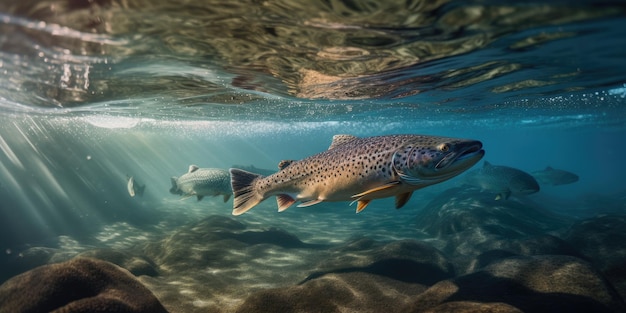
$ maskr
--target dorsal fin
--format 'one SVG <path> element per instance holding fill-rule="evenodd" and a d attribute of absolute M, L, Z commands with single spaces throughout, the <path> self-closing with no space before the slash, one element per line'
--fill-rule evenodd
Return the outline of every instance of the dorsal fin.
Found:
<path fill-rule="evenodd" d="M 545 170 L 548 171 L 550 171 L 554 169 L 550 166 L 547 166 Z"/>
<path fill-rule="evenodd" d="M 199 169 L 199 167 L 195 165 L 190 165 L 189 168 L 188 173 L 191 173 Z"/>
<path fill-rule="evenodd" d="M 287 167 L 292 164 L 295 160 L 283 160 L 279 162 L 278 166 L 279 170 L 281 170 Z"/>
<path fill-rule="evenodd" d="M 343 134 L 339 134 L 334 136 L 331 144 L 328 149 L 329 150 L 333 149 L 341 145 L 345 144 L 354 140 L 358 138 L 358 137 L 351 135 Z"/>
<path fill-rule="evenodd" d="M 484 161 L 484 163 L 483 167 L 488 167 L 492 166 L 490 162 L 486 161 Z"/>

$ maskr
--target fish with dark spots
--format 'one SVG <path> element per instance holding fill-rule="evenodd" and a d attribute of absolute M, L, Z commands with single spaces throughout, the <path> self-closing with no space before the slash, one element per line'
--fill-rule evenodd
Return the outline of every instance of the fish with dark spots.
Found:
<path fill-rule="evenodd" d="M 394 135 L 359 138 L 351 135 L 335 135 L 328 150 L 301 160 L 282 161 L 279 166 L 280 171 L 268 177 L 234 168 L 230 169 L 232 190 L 234 194 L 233 215 L 241 215 L 269 197 L 277 196 L 278 211 L 284 211 L 296 202 L 300 201 L 299 207 L 307 207 L 321 202 L 342 201 L 357 201 L 357 213 L 361 211 L 374 199 L 395 197 L 395 207 L 399 208 L 405 205 L 415 190 L 442 182 L 460 174 L 478 162 L 484 155 L 481 141 L 421 135 Z"/>

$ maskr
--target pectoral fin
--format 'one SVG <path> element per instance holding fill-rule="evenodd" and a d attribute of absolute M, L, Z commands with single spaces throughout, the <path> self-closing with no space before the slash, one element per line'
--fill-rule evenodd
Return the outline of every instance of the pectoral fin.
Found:
<path fill-rule="evenodd" d="M 387 183 L 381 186 L 373 188 L 361 193 L 353 195 L 352 198 L 356 198 L 358 200 L 363 197 L 367 195 L 370 195 L 395 187 L 401 183 L 399 181 L 395 181 L 393 182 Z"/>
<path fill-rule="evenodd" d="M 412 195 L 412 192 L 407 192 L 409 193 L 405 193 L 396 195 L 395 200 L 395 205 L 396 209 L 399 209 L 405 205 L 410 199 Z"/>
<path fill-rule="evenodd" d="M 497 195 L 496 194 L 495 200 L 499 200 L 503 199 L 506 200 L 510 197 L 511 193 L 510 189 L 502 192 Z"/>
<path fill-rule="evenodd" d="M 289 208 L 292 204 L 296 202 L 290 195 L 284 194 L 280 194 L 275 197 L 277 197 L 278 211 L 281 212 Z"/>

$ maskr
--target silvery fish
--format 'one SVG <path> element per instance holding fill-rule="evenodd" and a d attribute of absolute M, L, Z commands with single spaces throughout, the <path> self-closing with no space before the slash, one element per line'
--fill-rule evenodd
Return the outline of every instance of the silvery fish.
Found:
<path fill-rule="evenodd" d="M 538 171 L 534 171 L 531 173 L 534 178 L 542 184 L 551 185 L 555 186 L 558 185 L 570 184 L 578 181 L 579 179 L 578 175 L 564 170 L 557 169 L 547 166 L 544 170 Z"/>
<path fill-rule="evenodd" d="M 399 208 L 406 204 L 415 190 L 447 180 L 463 172 L 479 161 L 484 155 L 481 141 L 419 135 L 395 135 L 360 138 L 349 135 L 335 135 L 328 150 L 299 161 L 293 160 L 282 161 L 279 166 L 280 171 L 267 177 L 235 168 L 230 168 L 232 189 L 235 195 L 233 215 L 241 215 L 270 196 L 277 196 L 278 211 L 284 211 L 297 201 L 301 201 L 300 208 L 328 201 L 357 201 L 357 213 L 361 211 L 374 199 L 395 196 L 395 207 Z"/>
<path fill-rule="evenodd" d="M 468 172 L 464 179 L 466 184 L 480 188 L 483 191 L 497 194 L 494 200 L 507 199 L 512 195 L 526 195 L 538 192 L 540 188 L 536 180 L 529 174 L 521 170 L 507 166 L 493 165 L 486 161 L 482 168 L 474 171 Z"/>
<path fill-rule="evenodd" d="M 224 202 L 228 201 L 232 194 L 230 182 L 230 175 L 228 171 L 216 168 L 200 168 L 195 165 L 190 165 L 188 172 L 180 177 L 172 177 L 171 180 L 172 187 L 169 191 L 173 194 L 183 195 L 183 199 L 193 196 L 197 196 L 198 201 L 202 200 L 204 196 L 214 196 L 223 195 Z"/>
<path fill-rule="evenodd" d="M 141 185 L 137 182 L 133 176 L 127 176 L 127 190 L 128 192 L 131 197 L 135 197 L 136 195 L 141 196 L 143 195 L 145 189 L 145 185 Z"/>

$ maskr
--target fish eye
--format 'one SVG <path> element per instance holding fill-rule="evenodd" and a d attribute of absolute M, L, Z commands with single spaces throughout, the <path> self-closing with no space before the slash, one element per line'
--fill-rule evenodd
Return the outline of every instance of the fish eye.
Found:
<path fill-rule="evenodd" d="M 448 152 L 450 147 L 448 146 L 450 145 L 443 143 L 445 144 L 440 144 L 438 148 L 441 152 Z"/>

